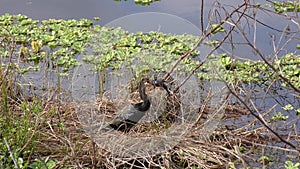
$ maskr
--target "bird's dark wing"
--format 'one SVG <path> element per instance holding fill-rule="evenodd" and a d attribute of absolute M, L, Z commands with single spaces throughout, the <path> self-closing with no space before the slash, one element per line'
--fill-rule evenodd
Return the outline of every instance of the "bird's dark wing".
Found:
<path fill-rule="evenodd" d="M 145 111 L 149 110 L 151 104 L 149 100 L 139 103 L 134 104 L 133 106 L 136 110 L 144 112 Z"/>
<path fill-rule="evenodd" d="M 117 116 L 110 125 L 110 126 L 116 130 L 127 132 L 145 115 L 145 111 L 141 111 L 137 110 L 134 106 L 131 106 Z"/>
<path fill-rule="evenodd" d="M 130 130 L 136 123 L 129 120 L 123 120 L 125 121 L 120 121 L 113 123 L 109 125 L 111 127 L 115 130 L 121 131 L 126 133 L 130 131 Z"/>

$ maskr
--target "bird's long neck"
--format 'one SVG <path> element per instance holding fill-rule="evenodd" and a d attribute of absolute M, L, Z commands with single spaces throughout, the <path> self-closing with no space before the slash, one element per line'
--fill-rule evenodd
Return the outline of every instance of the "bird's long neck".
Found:
<path fill-rule="evenodd" d="M 139 90 L 138 88 L 140 97 L 144 102 L 148 100 L 148 97 L 146 93 L 146 88 L 144 83 L 142 81 L 139 85 Z"/>
<path fill-rule="evenodd" d="M 139 85 L 139 90 L 138 88 L 140 96 L 140 97 L 143 101 L 143 102 L 135 104 L 135 108 L 136 108 L 140 111 L 146 111 L 150 108 L 150 104 L 151 104 L 149 99 L 147 95 L 146 96 L 145 85 L 142 81 Z"/>

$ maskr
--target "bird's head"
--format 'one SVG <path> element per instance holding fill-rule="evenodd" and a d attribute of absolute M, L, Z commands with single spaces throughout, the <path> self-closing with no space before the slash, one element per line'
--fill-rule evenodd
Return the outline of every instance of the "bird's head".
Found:
<path fill-rule="evenodd" d="M 143 78 L 141 81 L 142 84 L 147 87 L 149 86 L 152 87 L 150 86 L 155 86 L 155 85 L 152 81 L 151 82 L 149 78 Z"/>
<path fill-rule="evenodd" d="M 164 81 L 160 79 L 159 80 L 155 80 L 151 82 L 155 87 L 161 87 L 166 90 L 168 94 L 173 94 L 173 93 L 169 88 L 165 81 Z"/>

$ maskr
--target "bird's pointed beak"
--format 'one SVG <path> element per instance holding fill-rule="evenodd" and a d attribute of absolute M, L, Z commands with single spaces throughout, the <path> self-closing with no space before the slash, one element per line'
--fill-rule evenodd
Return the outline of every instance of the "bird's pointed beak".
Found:
<path fill-rule="evenodd" d="M 151 83 L 153 83 L 154 87 L 161 87 L 167 91 L 167 93 L 172 95 L 173 93 L 169 88 L 165 82 L 160 80 L 155 80 Z"/>

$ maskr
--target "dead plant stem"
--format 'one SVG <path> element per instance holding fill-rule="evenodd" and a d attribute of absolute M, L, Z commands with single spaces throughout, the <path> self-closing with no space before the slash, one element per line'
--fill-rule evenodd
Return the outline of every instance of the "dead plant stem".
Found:
<path fill-rule="evenodd" d="M 265 127 L 278 138 L 283 142 L 299 152 L 300 154 L 300 150 L 294 145 L 290 142 L 281 137 L 278 133 L 273 130 L 260 115 L 258 115 L 246 104 L 244 100 L 240 98 L 236 92 L 228 85 L 230 84 L 225 83 L 227 87 L 231 94 L 232 94 L 247 108 L 251 114 L 252 115 Z"/>

